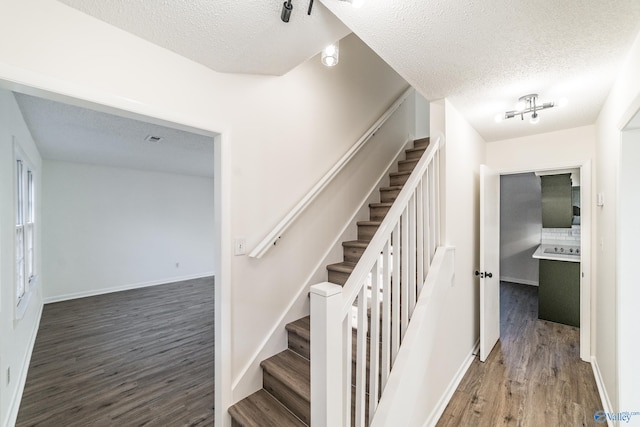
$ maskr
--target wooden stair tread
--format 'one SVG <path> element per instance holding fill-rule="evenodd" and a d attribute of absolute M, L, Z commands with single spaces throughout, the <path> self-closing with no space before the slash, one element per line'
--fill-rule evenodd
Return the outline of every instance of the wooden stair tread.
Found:
<path fill-rule="evenodd" d="M 261 362 L 261 367 L 271 375 L 276 378 L 283 384 L 303 399 L 310 403 L 310 361 L 290 350 L 285 350 Z"/>
<path fill-rule="evenodd" d="M 377 202 L 375 203 L 371 203 L 370 202 L 369 207 L 377 208 L 378 207 L 391 207 L 393 203 L 389 202 Z"/>
<path fill-rule="evenodd" d="M 380 187 L 380 191 L 395 191 L 400 190 L 404 187 L 402 186 L 389 186 L 387 187 Z"/>
<path fill-rule="evenodd" d="M 391 177 L 403 176 L 410 175 L 411 173 L 411 171 L 401 171 L 397 172 L 392 172 L 388 175 Z"/>
<path fill-rule="evenodd" d="M 355 240 L 351 241 L 346 241 L 342 242 L 342 246 L 345 247 L 366 248 L 370 242 L 362 240 Z"/>
<path fill-rule="evenodd" d="M 357 263 L 347 262 L 341 262 L 339 263 L 338 263 L 327 265 L 327 270 L 345 273 L 351 273 L 355 267 Z"/>
<path fill-rule="evenodd" d="M 287 331 L 295 334 L 308 341 L 310 340 L 310 316 L 306 316 L 295 321 L 287 324 L 285 327 Z"/>
<path fill-rule="evenodd" d="M 405 150 L 405 153 L 410 153 L 422 151 L 426 151 L 426 147 L 413 147 L 415 148 L 410 148 Z"/>
<path fill-rule="evenodd" d="M 263 389 L 261 389 L 229 408 L 229 412 L 236 424 L 245 427 L 306 427 L 307 425 L 300 420 L 276 399 Z"/>
<path fill-rule="evenodd" d="M 383 222 L 381 221 L 358 221 L 357 224 L 358 226 L 362 225 L 363 226 L 381 226 L 379 225 Z"/>

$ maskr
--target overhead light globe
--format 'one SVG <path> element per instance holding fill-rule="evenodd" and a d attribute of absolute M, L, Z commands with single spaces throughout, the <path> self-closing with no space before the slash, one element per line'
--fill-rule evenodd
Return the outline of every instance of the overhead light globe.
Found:
<path fill-rule="evenodd" d="M 540 121 L 539 116 L 535 111 L 530 118 L 530 123 L 532 124 L 536 124 Z"/>

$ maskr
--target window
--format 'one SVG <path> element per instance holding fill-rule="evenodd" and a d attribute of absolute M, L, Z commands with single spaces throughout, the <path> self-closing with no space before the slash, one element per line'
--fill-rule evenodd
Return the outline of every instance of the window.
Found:
<path fill-rule="evenodd" d="M 15 243 L 16 263 L 16 305 L 20 306 L 29 291 L 29 287 L 33 282 L 36 276 L 35 267 L 35 185 L 33 168 L 22 158 L 18 157 L 16 161 L 16 203 L 15 207 L 16 229 Z"/>

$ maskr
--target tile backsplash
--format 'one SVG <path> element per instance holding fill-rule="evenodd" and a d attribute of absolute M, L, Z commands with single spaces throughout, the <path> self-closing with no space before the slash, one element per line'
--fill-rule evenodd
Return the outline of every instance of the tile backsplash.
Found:
<path fill-rule="evenodd" d="M 580 246 L 581 232 L 580 225 L 573 225 L 572 228 L 543 228 L 541 232 L 541 244 L 560 244 L 568 246 Z"/>

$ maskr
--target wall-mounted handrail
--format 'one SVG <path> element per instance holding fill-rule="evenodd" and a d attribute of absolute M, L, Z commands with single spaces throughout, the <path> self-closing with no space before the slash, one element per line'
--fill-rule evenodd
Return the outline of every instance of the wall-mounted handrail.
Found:
<path fill-rule="evenodd" d="M 329 184 L 333 179 L 364 146 L 370 139 L 393 114 L 404 102 L 412 92 L 413 88 L 409 87 L 362 136 L 315 185 L 310 190 L 265 237 L 250 253 L 249 256 L 255 258 L 260 258 L 272 247 L 276 244 L 286 230 L 315 199 Z"/>

